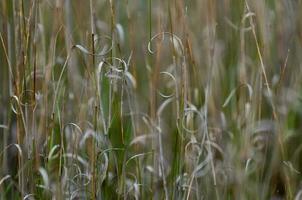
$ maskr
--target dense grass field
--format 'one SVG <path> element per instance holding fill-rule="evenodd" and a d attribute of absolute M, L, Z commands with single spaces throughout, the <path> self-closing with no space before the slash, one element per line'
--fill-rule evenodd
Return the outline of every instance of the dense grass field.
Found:
<path fill-rule="evenodd" d="M 302 200 L 302 0 L 43 0 L 0 0 L 0 200 L 15 200 L 112 199 L 137 199 L 210 200 L 214 199 L 239 200 Z"/>

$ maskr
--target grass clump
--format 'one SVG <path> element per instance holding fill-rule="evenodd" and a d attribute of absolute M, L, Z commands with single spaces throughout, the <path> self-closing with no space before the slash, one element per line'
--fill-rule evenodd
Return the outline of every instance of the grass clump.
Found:
<path fill-rule="evenodd" d="M 302 1 L 265 1 L 237 0 L 220 2 L 211 0 L 190 1 L 172 0 L 125 1 L 109 0 L 72 1 L 24 0 L 1 0 L 0 5 L 0 111 L 0 199 L 233 199 L 302 199 L 301 185 L 302 159 L 301 59 Z"/>

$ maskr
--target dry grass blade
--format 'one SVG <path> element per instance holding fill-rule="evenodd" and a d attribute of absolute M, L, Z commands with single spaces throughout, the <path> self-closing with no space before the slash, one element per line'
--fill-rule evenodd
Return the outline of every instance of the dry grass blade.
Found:
<path fill-rule="evenodd" d="M 41 174 L 43 181 L 44 184 L 43 187 L 49 190 L 50 188 L 50 184 L 49 177 L 46 170 L 43 168 L 39 168 L 39 173 Z"/>
<path fill-rule="evenodd" d="M 3 183 L 10 178 L 12 177 L 9 175 L 7 175 L 5 176 L 2 178 L 1 177 L 0 183 L 0 187 L 2 184 Z"/>
<path fill-rule="evenodd" d="M 253 90 L 251 86 L 252 85 L 245 83 L 247 84 L 243 84 L 232 90 L 229 95 L 226 99 L 222 106 L 222 107 L 226 107 L 229 103 L 231 100 L 231 99 L 235 94 L 238 90 L 244 86 L 246 86 L 248 88 L 249 96 L 250 101 L 251 99 L 253 94 Z"/>

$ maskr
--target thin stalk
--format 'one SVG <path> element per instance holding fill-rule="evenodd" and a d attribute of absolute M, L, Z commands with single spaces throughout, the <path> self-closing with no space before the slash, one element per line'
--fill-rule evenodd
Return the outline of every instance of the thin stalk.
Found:
<path fill-rule="evenodd" d="M 91 33 L 91 53 L 92 51 L 91 60 L 92 64 L 90 65 L 92 66 L 91 73 L 95 74 L 94 75 L 93 77 L 96 78 L 95 71 L 95 36 L 94 21 L 94 17 L 95 13 L 93 8 L 94 8 L 93 0 L 90 0 L 90 7 Z M 96 199 L 97 198 L 96 183 L 96 142 L 97 142 L 93 137 L 92 139 L 92 167 L 91 165 L 92 171 L 92 181 L 91 185 L 92 195 L 92 199 Z M 94 133 L 97 134 L 97 130 L 98 110 L 98 106 L 95 106 L 94 114 L 95 112 L 94 119 Z"/>

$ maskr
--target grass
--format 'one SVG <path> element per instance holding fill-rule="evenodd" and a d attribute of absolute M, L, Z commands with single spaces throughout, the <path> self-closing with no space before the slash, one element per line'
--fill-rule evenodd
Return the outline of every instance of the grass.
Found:
<path fill-rule="evenodd" d="M 227 199 L 302 199 L 302 134 L 302 87 L 301 77 L 302 27 L 302 1 L 262 1 L 242 0 L 222 1 L 202 0 L 198 1 L 178 0 L 125 0 L 54 1 L 46 0 L 1 0 L 0 8 L 0 199 Z"/>

